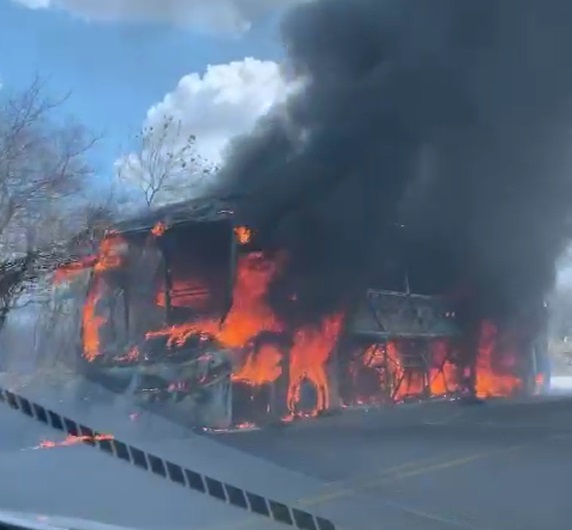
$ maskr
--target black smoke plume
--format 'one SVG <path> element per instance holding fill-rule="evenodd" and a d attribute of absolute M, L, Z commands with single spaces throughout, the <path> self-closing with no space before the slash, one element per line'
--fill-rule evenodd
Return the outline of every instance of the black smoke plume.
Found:
<path fill-rule="evenodd" d="M 373 286 L 403 289 L 401 271 L 408 269 L 412 291 L 469 294 L 469 313 L 475 317 L 511 317 L 532 301 L 540 300 L 553 281 L 555 262 L 569 235 L 572 204 L 572 3 L 568 0 L 319 0 L 301 3 L 285 17 L 282 28 L 289 75 L 304 82 L 304 87 L 260 122 L 253 134 L 235 140 L 220 184 L 225 192 L 245 194 L 251 222 L 270 241 L 289 250 L 292 260 L 277 291 L 295 290 L 303 306 L 314 315 L 329 311 L 357 289 Z"/>

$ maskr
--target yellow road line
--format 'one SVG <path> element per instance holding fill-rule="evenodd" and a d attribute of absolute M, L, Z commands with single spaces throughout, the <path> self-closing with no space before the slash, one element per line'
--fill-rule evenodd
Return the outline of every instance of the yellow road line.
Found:
<path fill-rule="evenodd" d="M 478 460 L 482 460 L 490 457 L 515 451 L 525 446 L 521 444 L 501 449 L 490 451 L 477 453 L 454 459 L 450 459 L 400 472 L 399 470 L 393 473 L 385 473 L 377 477 L 373 477 L 369 480 L 360 482 L 353 484 L 351 488 L 343 488 L 314 497 L 302 499 L 298 502 L 304 506 L 313 506 L 321 503 L 339 499 L 348 496 L 364 491 L 393 483 L 398 481 L 417 476 L 449 468 L 458 467 Z"/>
<path fill-rule="evenodd" d="M 325 483 L 326 488 L 337 487 L 341 488 L 347 486 L 369 480 L 374 477 L 389 475 L 409 468 L 442 461 L 443 459 L 443 455 L 432 456 L 408 461 L 393 467 L 383 467 L 379 468 L 374 472 L 350 477 L 346 479 L 342 479 Z"/>
<path fill-rule="evenodd" d="M 488 458 L 517 451 L 527 444 L 519 444 L 504 448 L 490 451 L 476 453 L 453 459 L 442 460 L 438 457 L 431 457 L 405 463 L 388 469 L 384 469 L 377 475 L 372 476 L 367 480 L 352 482 L 347 486 L 315 496 L 298 499 L 296 503 L 303 507 L 312 506 L 346 497 L 365 491 L 413 477 L 418 476 L 445 469 L 457 467 Z M 214 526 L 209 526 L 207 530 L 234 530 L 248 527 L 261 522 L 259 516 L 249 516 L 241 520 Z M 408 507 L 406 511 L 414 512 L 420 517 L 445 520 L 440 516 L 429 514 Z M 459 521 L 449 520 L 459 526 L 466 524 Z"/>
<path fill-rule="evenodd" d="M 351 494 L 357 488 L 372 481 L 377 481 L 383 478 L 391 477 L 402 471 L 412 468 L 420 468 L 425 465 L 443 461 L 443 456 L 439 455 L 416 460 L 411 460 L 399 465 L 387 468 L 380 468 L 377 472 L 326 483 L 326 491 L 317 496 L 301 498 L 296 501 L 302 505 L 314 504 L 314 500 L 321 499 L 328 500 L 332 494 L 337 499 L 342 491 Z"/>
<path fill-rule="evenodd" d="M 442 456 L 436 457 L 435 456 L 411 461 L 393 467 L 380 469 L 378 473 L 374 474 L 369 474 L 362 477 L 354 477 L 349 480 L 342 480 L 326 483 L 326 488 L 336 487 L 335 492 L 347 489 L 344 486 L 348 487 L 348 493 L 351 493 L 350 486 L 355 483 L 360 484 L 366 479 L 370 480 L 374 477 L 387 476 L 419 465 L 441 460 Z M 244 519 L 230 523 L 227 523 L 206 529 L 201 530 L 232 530 L 246 527 L 255 522 L 259 522 L 260 518 L 256 516 L 249 516 Z M 325 497 L 327 492 L 319 496 L 297 499 L 295 502 L 303 506 L 309 501 Z"/>

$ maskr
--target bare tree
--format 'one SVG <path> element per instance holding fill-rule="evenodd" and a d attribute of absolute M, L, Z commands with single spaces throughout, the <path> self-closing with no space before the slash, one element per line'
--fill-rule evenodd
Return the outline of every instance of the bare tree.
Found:
<path fill-rule="evenodd" d="M 77 193 L 85 183 L 85 179 L 91 173 L 84 156 L 97 139 L 87 137 L 83 128 L 73 123 L 56 124 L 52 118 L 55 111 L 64 103 L 67 98 L 56 100 L 44 97 L 44 83 L 39 79 L 35 79 L 28 89 L 0 102 L 0 237 L 4 237 L 5 246 L 8 229 L 12 228 L 9 240 L 26 232 L 23 228 L 32 220 L 37 221 L 37 214 L 59 201 Z M 18 244 L 22 241 L 11 241 Z"/>
<path fill-rule="evenodd" d="M 175 198 L 180 199 L 182 194 L 185 199 L 196 187 L 202 183 L 204 178 L 212 172 L 206 161 L 199 156 L 196 150 L 196 136 L 184 134 L 181 121 L 177 120 L 172 116 L 164 116 L 160 125 L 156 127 L 151 126 L 145 127 L 135 138 L 136 147 L 133 152 L 121 158 L 116 165 L 117 177 L 124 182 L 138 187 L 144 196 L 145 204 L 149 207 L 158 203 L 169 202 Z"/>
<path fill-rule="evenodd" d="M 58 111 L 67 98 L 51 99 L 45 96 L 45 84 L 37 77 L 26 90 L 5 97 L 0 103 L 0 329 L 16 301 L 25 305 L 30 302 L 30 297 L 22 302 L 22 298 L 44 273 L 65 258 L 68 249 L 62 242 L 79 226 L 74 222 L 72 213 L 77 209 L 76 201 L 91 172 L 84 156 L 97 139 L 86 134 L 83 128 L 74 123 L 56 120 Z"/>

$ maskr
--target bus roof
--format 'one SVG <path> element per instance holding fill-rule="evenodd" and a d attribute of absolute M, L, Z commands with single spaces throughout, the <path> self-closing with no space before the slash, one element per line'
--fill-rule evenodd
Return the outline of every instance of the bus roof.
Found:
<path fill-rule="evenodd" d="M 154 209 L 150 209 L 137 216 L 115 223 L 111 228 L 121 233 L 148 231 L 160 221 L 171 227 L 178 224 L 205 223 L 229 220 L 235 221 L 237 214 L 237 208 L 240 198 L 235 196 L 213 196 L 209 197 L 202 197 L 170 204 Z"/>

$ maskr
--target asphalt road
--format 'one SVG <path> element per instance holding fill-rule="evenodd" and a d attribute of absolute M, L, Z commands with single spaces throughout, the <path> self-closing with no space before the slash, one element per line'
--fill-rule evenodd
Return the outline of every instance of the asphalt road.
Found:
<path fill-rule="evenodd" d="M 58 444 L 66 438 L 63 434 L 39 423 L 0 403 L 0 510 L 82 519 L 143 530 L 221 530 L 232 527 L 239 517 L 246 518 L 244 512 L 219 501 L 194 492 L 146 472 L 83 444 L 38 448 L 43 440 Z M 217 452 L 217 444 L 164 422 L 160 418 L 139 416 L 135 422 L 130 420 L 124 403 L 95 406 L 89 411 L 64 397 L 70 397 L 68 392 L 55 392 L 37 382 L 33 388 L 14 388 L 16 392 L 102 432 L 114 434 L 115 438 L 190 468 L 223 479 L 228 478 L 219 470 L 225 461 Z M 260 517 L 252 517 L 250 527 L 254 530 L 275 530 L 284 526 Z M 256 459 L 253 465 L 246 456 L 237 460 L 238 465 L 248 465 L 253 471 L 253 479 L 257 478 Z M 225 455 L 232 455 L 233 451 L 221 446 Z M 264 464 L 258 474 L 268 473 Z M 5 382 L 0 378 L 0 386 L 6 388 Z"/>
<path fill-rule="evenodd" d="M 572 504 L 570 500 L 572 481 L 572 398 L 561 398 L 532 403 L 440 404 L 413 406 L 398 412 L 362 412 L 321 420 L 321 425 L 296 427 L 285 430 L 249 432 L 223 436 L 224 443 L 319 479 L 328 484 L 321 495 L 299 499 L 307 508 L 342 502 L 355 505 L 356 528 L 368 528 L 361 519 L 368 518 L 370 528 L 441 530 L 452 529 L 513 530 L 572 529 Z"/>
<path fill-rule="evenodd" d="M 476 530 L 509 530 L 568 529 L 572 527 L 572 504 L 569 499 L 572 479 L 572 399 L 562 397 L 534 402 L 470 405 L 454 403 L 411 405 L 384 411 L 354 412 L 279 429 L 200 437 L 158 418 L 141 414 L 135 422 L 130 421 L 128 404 L 108 401 L 86 410 L 71 401 L 71 393 L 49 391 L 36 385 L 20 392 L 101 431 L 114 433 L 116 437 L 203 473 L 332 519 L 343 530 Z M 85 446 L 32 449 L 44 439 L 59 441 L 62 435 L 0 405 L 0 509 L 23 511 L 84 518 L 142 529 L 229 530 L 237 529 L 274 530 L 282 527 L 154 477 Z"/>
<path fill-rule="evenodd" d="M 49 431 L 33 430 L 27 420 L 2 409 L 0 413 L 1 438 L 0 449 L 0 509 L 8 511 L 77 518 L 138 529 L 153 530 L 195 530 L 211 528 L 214 524 L 223 526 L 233 522 L 237 516 L 236 510 L 219 502 L 197 495 L 98 452 L 91 448 L 83 445 L 34 450 L 30 448 L 44 438 L 53 441 L 62 440 L 61 436 Z M 256 530 L 275 529 L 277 525 L 260 522 Z"/>

